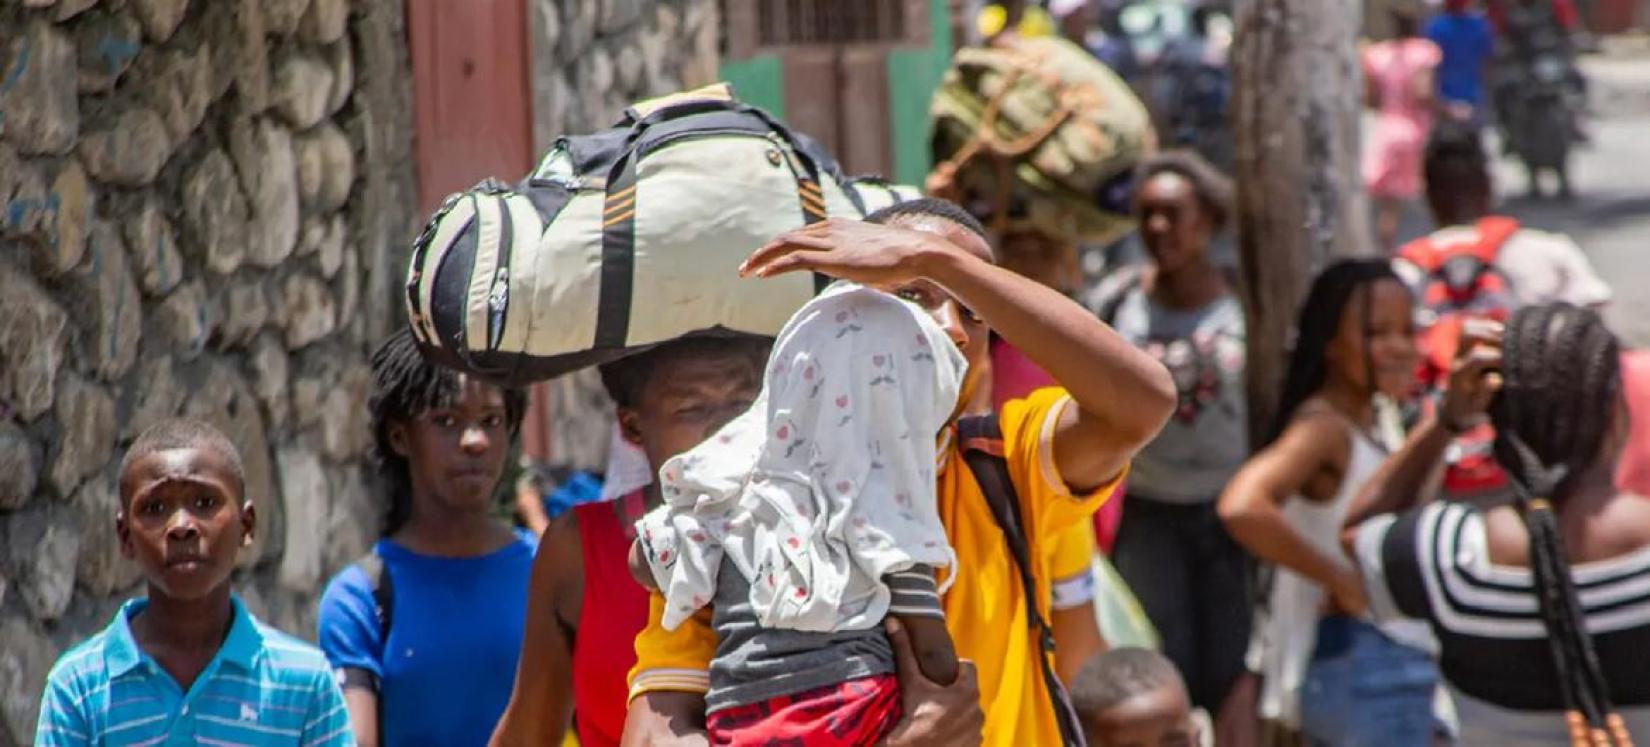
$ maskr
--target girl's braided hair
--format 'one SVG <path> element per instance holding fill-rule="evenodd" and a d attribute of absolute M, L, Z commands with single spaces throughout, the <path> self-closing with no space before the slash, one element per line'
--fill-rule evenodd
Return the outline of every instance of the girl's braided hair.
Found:
<path fill-rule="evenodd" d="M 1511 479 L 1529 535 L 1532 577 L 1574 744 L 1594 746 L 1631 744 L 1620 715 L 1616 715 L 1576 589 L 1552 504 L 1563 504 L 1579 477 L 1593 467 L 1612 428 L 1621 385 L 1618 343 L 1596 312 L 1562 303 L 1520 308 L 1507 323 L 1503 344 L 1503 385 L 1489 411 L 1496 430 L 1495 455 Z"/>

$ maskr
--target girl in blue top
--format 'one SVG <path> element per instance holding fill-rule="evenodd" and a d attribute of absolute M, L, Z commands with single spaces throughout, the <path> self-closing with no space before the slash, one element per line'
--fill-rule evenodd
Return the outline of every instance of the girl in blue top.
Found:
<path fill-rule="evenodd" d="M 379 476 L 391 503 L 384 535 L 367 556 L 329 581 L 319 611 L 319 640 L 344 689 L 352 726 L 361 745 L 483 745 L 509 699 L 523 634 L 528 580 L 536 543 L 530 534 L 514 530 L 495 509 L 497 487 L 526 406 L 524 392 L 499 388 L 425 362 L 407 331 L 394 334 L 372 357 L 374 379 L 370 402 Z"/>

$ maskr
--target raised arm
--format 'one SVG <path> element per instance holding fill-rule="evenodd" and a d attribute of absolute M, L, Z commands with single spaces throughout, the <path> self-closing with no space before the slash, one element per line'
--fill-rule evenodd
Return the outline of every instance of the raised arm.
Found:
<path fill-rule="evenodd" d="M 743 275 L 765 277 L 792 271 L 815 271 L 887 290 L 924 277 L 940 285 L 1066 388 L 1078 407 L 1066 409 L 1056 427 L 1054 455 L 1057 468 L 1073 491 L 1081 492 L 1104 484 L 1117 476 L 1141 447 L 1157 434 L 1170 415 L 1177 395 L 1171 377 L 1162 365 L 1127 342 L 1079 304 L 1038 283 L 998 267 L 933 233 L 833 218 L 783 235 L 753 254 L 740 269 Z"/>
<path fill-rule="evenodd" d="M 569 575 L 582 573 L 582 550 L 574 514 L 569 512 L 551 522 L 539 544 L 529 582 L 527 622 L 512 695 L 489 743 L 497 747 L 506 747 L 561 744 L 570 722 L 573 706 L 571 643 L 565 632 L 558 606 Z"/>
<path fill-rule="evenodd" d="M 1346 427 L 1331 413 L 1300 416 L 1277 441 L 1249 460 L 1230 482 L 1218 501 L 1218 513 L 1232 536 L 1255 556 L 1305 576 L 1328 589 L 1343 612 L 1358 614 L 1367 606 L 1355 567 L 1338 553 L 1325 554 L 1287 522 L 1281 506 L 1293 496 L 1301 495 L 1308 482 L 1330 465 L 1345 461 L 1342 455 L 1350 449 Z"/>
<path fill-rule="evenodd" d="M 1434 492 L 1446 450 L 1455 436 L 1482 422 L 1491 400 L 1500 387 L 1501 378 L 1495 371 L 1501 364 L 1500 340 L 1503 330 L 1501 323 L 1483 319 L 1472 319 L 1464 323 L 1457 357 L 1452 363 L 1448 384 L 1436 412 L 1417 427 L 1400 450 L 1385 461 L 1352 501 L 1344 520 L 1341 541 L 1349 556 L 1359 526 L 1374 516 L 1405 511 L 1421 503 Z"/>

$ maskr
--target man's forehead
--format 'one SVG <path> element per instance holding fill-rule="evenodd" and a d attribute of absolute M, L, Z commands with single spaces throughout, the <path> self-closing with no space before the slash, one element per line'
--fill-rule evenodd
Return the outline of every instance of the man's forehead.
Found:
<path fill-rule="evenodd" d="M 902 216 L 901 225 L 907 228 L 937 235 L 981 259 L 995 264 L 995 256 L 990 245 L 983 237 L 966 227 L 949 220 L 936 216 L 917 215 L 909 217 Z"/>

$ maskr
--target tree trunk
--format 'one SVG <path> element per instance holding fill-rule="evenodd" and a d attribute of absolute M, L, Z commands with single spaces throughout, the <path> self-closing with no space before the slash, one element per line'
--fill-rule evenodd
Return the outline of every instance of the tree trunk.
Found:
<path fill-rule="evenodd" d="M 1362 85 L 1355 44 L 1361 12 L 1361 0 L 1237 0 L 1232 64 L 1234 77 L 1233 118 L 1241 288 L 1248 324 L 1247 362 L 1250 434 L 1257 448 L 1274 417 L 1286 367 L 1287 341 L 1309 282 L 1332 255 L 1370 255 L 1373 250 L 1359 172 L 1359 123 Z"/>

